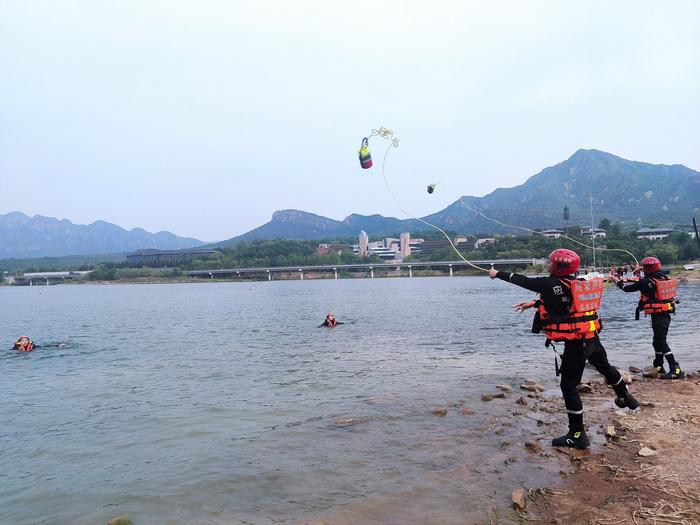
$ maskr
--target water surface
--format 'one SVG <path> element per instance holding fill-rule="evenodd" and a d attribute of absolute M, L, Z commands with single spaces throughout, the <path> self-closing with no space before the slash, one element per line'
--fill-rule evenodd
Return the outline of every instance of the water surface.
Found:
<path fill-rule="evenodd" d="M 543 338 L 529 333 L 531 314 L 513 314 L 509 306 L 533 295 L 504 282 L 477 277 L 448 277 L 199 284 L 23 287 L 0 287 L 0 344 L 8 348 L 19 334 L 30 334 L 37 343 L 70 341 L 69 348 L 40 348 L 30 354 L 0 352 L 0 524 L 95 524 L 125 513 L 141 524 L 295 523 L 315 519 L 357 523 L 474 522 L 495 506 L 503 503 L 515 480 L 535 484 L 552 473 L 521 462 L 508 463 L 509 451 L 499 446 L 505 438 L 520 447 L 537 425 L 531 418 L 513 416 L 513 399 L 483 403 L 478 397 L 499 382 L 516 386 L 525 378 L 535 378 L 556 392 L 552 351 L 543 349 Z M 649 321 L 634 322 L 635 296 L 612 288 L 605 294 L 603 341 L 614 364 L 646 366 L 652 359 Z M 700 297 L 700 286 L 683 286 L 683 303 L 673 321 L 669 341 L 681 363 L 690 369 L 700 364 L 696 353 Z M 317 328 L 330 308 L 346 324 L 335 329 Z M 446 418 L 431 415 L 437 407 L 448 407 Z M 475 408 L 475 415 L 461 415 L 462 407 Z M 553 430 L 564 431 L 563 413 Z"/>

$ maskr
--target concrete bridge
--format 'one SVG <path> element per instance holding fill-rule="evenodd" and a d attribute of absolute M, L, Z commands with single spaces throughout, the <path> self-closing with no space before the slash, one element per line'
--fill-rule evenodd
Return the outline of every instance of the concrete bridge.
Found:
<path fill-rule="evenodd" d="M 35 272 L 25 273 L 19 276 L 13 276 L 7 278 L 9 283 L 19 285 L 27 285 L 31 286 L 36 285 L 48 285 L 66 281 L 81 277 L 90 271 L 62 271 L 60 272 Z"/>
<path fill-rule="evenodd" d="M 360 270 L 369 271 L 371 279 L 375 277 L 375 270 L 379 271 L 386 270 L 390 271 L 408 269 L 408 277 L 413 277 L 413 269 L 424 269 L 443 268 L 449 270 L 449 275 L 453 277 L 455 269 L 472 268 L 462 260 L 457 261 L 443 261 L 396 263 L 366 263 L 339 265 L 298 266 L 247 268 L 197 270 L 184 272 L 187 276 L 206 278 L 237 278 L 247 274 L 255 274 L 265 276 L 271 281 L 276 273 L 297 273 L 302 281 L 305 277 L 305 273 L 313 272 L 317 273 L 332 272 L 335 279 L 339 279 L 339 270 Z M 492 259 L 474 260 L 470 262 L 483 267 L 500 266 L 521 266 L 542 265 L 546 264 L 546 259 Z"/>

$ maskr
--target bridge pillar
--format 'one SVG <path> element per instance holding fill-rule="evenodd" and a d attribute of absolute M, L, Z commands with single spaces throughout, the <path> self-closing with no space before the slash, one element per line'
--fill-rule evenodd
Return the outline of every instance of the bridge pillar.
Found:
<path fill-rule="evenodd" d="M 303 280 L 304 278 L 304 274 L 302 269 L 299 269 L 300 275 L 300 280 Z"/>
<path fill-rule="evenodd" d="M 373 267 L 370 267 L 370 270 L 371 278 L 374 278 L 374 271 Z"/>
<path fill-rule="evenodd" d="M 452 264 L 449 264 L 449 273 L 450 277 L 453 277 L 453 268 Z"/>
<path fill-rule="evenodd" d="M 209 275 L 210 279 L 213 279 L 213 275 L 210 271 Z"/>
<path fill-rule="evenodd" d="M 33 286 L 33 283 L 31 278 L 29 281 L 29 286 Z"/>
<path fill-rule="evenodd" d="M 46 278 L 46 285 L 49 286 L 49 278 Z"/>
<path fill-rule="evenodd" d="M 332 269 L 334 270 L 334 279 L 338 280 L 338 272 L 337 268 Z"/>
<path fill-rule="evenodd" d="M 268 281 L 272 281 L 271 274 L 270 270 L 267 270 L 267 273 Z"/>
<path fill-rule="evenodd" d="M 407 267 L 409 268 L 409 277 L 413 277 L 412 266 Z"/>
<path fill-rule="evenodd" d="M 240 278 L 240 272 L 238 271 L 235 273 L 237 274 L 237 278 L 241 279 Z"/>

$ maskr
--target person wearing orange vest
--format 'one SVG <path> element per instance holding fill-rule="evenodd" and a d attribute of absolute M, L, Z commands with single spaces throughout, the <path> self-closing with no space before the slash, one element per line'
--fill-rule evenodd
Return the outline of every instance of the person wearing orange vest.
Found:
<path fill-rule="evenodd" d="M 635 318 L 639 319 L 640 310 L 651 317 L 651 322 L 653 333 L 652 345 L 655 351 L 654 365 L 661 379 L 683 379 L 685 375 L 675 357 L 667 342 L 667 336 L 671 320 L 671 313 L 675 313 L 675 293 L 677 286 L 675 279 L 671 280 L 661 270 L 661 261 L 655 257 L 646 257 L 640 262 L 644 275 L 635 281 L 626 281 L 611 274 L 611 280 L 615 281 L 618 287 L 625 292 L 641 292 L 640 299 L 637 308 Z M 664 356 L 668 362 L 669 368 L 668 373 L 664 368 Z"/>
<path fill-rule="evenodd" d="M 30 352 L 34 350 L 35 346 L 33 342 L 26 336 L 22 335 L 14 344 L 13 348 L 22 352 Z"/>
<path fill-rule="evenodd" d="M 564 341 L 564 351 L 562 359 L 560 385 L 568 417 L 568 433 L 552 440 L 552 445 L 585 449 L 591 446 L 583 424 L 583 405 L 577 388 L 581 381 L 585 365 L 588 360 L 615 390 L 616 397 L 615 402 L 618 407 L 636 410 L 640 404 L 629 392 L 618 370 L 609 363 L 606 352 L 598 337 L 601 326 L 596 310 L 602 294 L 602 283 L 596 283 L 596 294 L 585 294 L 586 281 L 576 281 L 584 285 L 573 284 L 576 279 L 575 275 L 580 265 L 580 258 L 573 250 L 557 249 L 550 254 L 548 269 L 550 275 L 546 277 L 529 277 L 519 274 L 502 272 L 491 268 L 489 274 L 492 279 L 498 278 L 539 294 L 539 300 L 517 304 L 515 308 L 518 312 L 534 306 L 538 308 L 532 332 L 543 332 L 547 337 L 547 345 L 552 341 Z M 598 302 L 586 312 L 588 305 Z M 587 306 L 581 311 L 580 305 Z"/>
<path fill-rule="evenodd" d="M 329 312 L 326 317 L 324 321 L 320 326 L 321 327 L 329 327 L 333 328 L 342 323 L 336 320 L 333 314 L 334 313 Z"/>

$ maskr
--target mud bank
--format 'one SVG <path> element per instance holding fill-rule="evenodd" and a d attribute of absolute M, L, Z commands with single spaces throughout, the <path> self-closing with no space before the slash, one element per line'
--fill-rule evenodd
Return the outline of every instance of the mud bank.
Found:
<path fill-rule="evenodd" d="M 605 436 L 607 441 L 586 451 L 563 450 L 558 455 L 567 458 L 568 470 L 561 473 L 567 477 L 549 488 L 526 488 L 528 506 L 523 513 L 523 520 L 537 520 L 537 523 L 610 525 L 627 523 L 640 525 L 665 523 L 700 524 L 700 457 L 696 448 L 700 442 L 700 384 L 697 374 L 684 381 L 640 379 L 633 383 L 632 390 L 643 405 L 638 412 L 599 410 L 604 399 L 595 393 L 583 401 L 591 409 L 587 413 L 589 433 Z"/>

